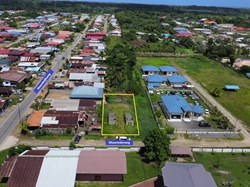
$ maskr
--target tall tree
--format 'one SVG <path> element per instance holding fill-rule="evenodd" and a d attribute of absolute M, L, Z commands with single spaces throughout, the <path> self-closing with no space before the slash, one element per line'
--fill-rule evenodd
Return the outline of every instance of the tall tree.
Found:
<path fill-rule="evenodd" d="M 154 161 L 158 163 L 159 164 L 166 160 L 169 155 L 170 151 L 169 147 L 170 143 L 170 138 L 164 133 L 160 130 L 159 129 L 155 129 L 155 130 L 149 132 L 149 133 L 143 141 L 143 142 L 145 146 L 142 150 L 142 153 L 145 158 L 149 161 Z"/>

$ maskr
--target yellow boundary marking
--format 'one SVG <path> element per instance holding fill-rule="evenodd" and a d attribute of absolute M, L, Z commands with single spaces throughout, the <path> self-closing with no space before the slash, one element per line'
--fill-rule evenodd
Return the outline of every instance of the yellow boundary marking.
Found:
<path fill-rule="evenodd" d="M 139 136 L 140 134 L 140 130 L 138 121 L 138 117 L 136 107 L 136 103 L 134 94 L 105 94 L 103 95 L 102 108 L 102 124 L 101 135 L 104 136 Z M 103 133 L 104 121 L 104 113 L 105 97 L 107 96 L 132 96 L 133 99 L 134 109 L 136 124 L 138 133 L 136 134 L 105 134 Z"/>

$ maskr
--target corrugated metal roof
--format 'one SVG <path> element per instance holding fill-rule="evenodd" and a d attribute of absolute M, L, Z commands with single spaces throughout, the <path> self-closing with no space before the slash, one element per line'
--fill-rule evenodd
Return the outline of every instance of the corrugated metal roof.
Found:
<path fill-rule="evenodd" d="M 79 104 L 79 100 L 67 99 L 53 99 L 52 103 L 53 109 L 54 110 L 62 110 L 73 111 L 77 111 L 78 109 Z"/>
<path fill-rule="evenodd" d="M 192 112 L 193 110 L 191 106 L 189 104 L 185 99 L 184 97 L 177 95 L 166 95 L 161 97 L 163 103 L 166 107 L 169 113 L 174 114 L 183 114 L 185 112 Z"/>
<path fill-rule="evenodd" d="M 152 71 L 159 72 L 160 71 L 159 68 L 158 68 L 154 66 L 149 65 L 145 65 L 141 67 L 142 71 Z"/>
<path fill-rule="evenodd" d="M 47 154 L 44 159 L 38 179 L 36 185 L 36 187 L 73 187 L 75 182 L 76 172 L 79 154 L 80 154 L 80 151 L 74 150 L 75 151 L 61 150 L 50 150 Z"/>
<path fill-rule="evenodd" d="M 127 172 L 126 157 L 124 152 L 118 151 L 107 150 L 103 151 L 89 150 L 91 151 L 81 151 L 79 158 L 79 160 L 77 170 L 77 174 L 126 174 Z"/>
<path fill-rule="evenodd" d="M 43 162 L 43 158 L 41 157 L 18 157 L 12 172 L 9 179 L 8 183 L 8 187 L 35 187 L 36 185 L 37 179 Z"/>
<path fill-rule="evenodd" d="M 216 187 L 216 185 L 211 173 L 207 172 L 202 164 L 198 164 L 180 163 L 172 163 L 166 162 L 165 166 L 162 169 L 162 173 L 164 184 L 164 186 L 178 186 L 183 187 L 181 186 L 190 187 Z"/>

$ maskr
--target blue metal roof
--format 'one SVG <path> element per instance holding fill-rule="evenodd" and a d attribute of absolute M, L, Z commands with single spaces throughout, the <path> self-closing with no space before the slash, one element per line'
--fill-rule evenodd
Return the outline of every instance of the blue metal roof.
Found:
<path fill-rule="evenodd" d="M 161 85 L 158 83 L 148 83 L 147 87 L 149 90 L 152 89 L 159 87 Z"/>
<path fill-rule="evenodd" d="M 175 68 L 171 66 L 160 66 L 161 73 L 162 72 L 177 72 L 179 71 Z"/>
<path fill-rule="evenodd" d="M 193 106 L 193 112 L 199 114 L 205 113 L 204 112 L 204 110 L 200 105 L 196 104 Z"/>
<path fill-rule="evenodd" d="M 236 90 L 240 89 L 239 86 L 235 85 L 225 85 L 225 88 L 228 90 Z"/>
<path fill-rule="evenodd" d="M 70 98 L 78 99 L 83 98 L 90 98 L 101 99 L 103 96 L 103 88 L 99 88 L 90 86 L 77 86 L 79 87 L 74 87 L 74 89 L 72 90 Z"/>
<path fill-rule="evenodd" d="M 141 68 L 143 72 L 147 71 L 151 71 L 158 72 L 160 71 L 159 68 L 158 68 L 154 66 L 149 65 L 145 65 L 141 67 Z"/>
<path fill-rule="evenodd" d="M 167 109 L 169 113 L 174 114 L 183 114 L 185 112 L 192 112 L 193 110 L 191 106 L 189 104 L 185 99 L 184 97 L 177 95 L 164 95 L 166 96 L 162 96 L 161 99 L 163 103 Z"/>
<path fill-rule="evenodd" d="M 147 76 L 147 82 L 150 83 L 162 83 L 167 81 L 167 78 L 161 75 L 155 74 L 157 75 L 151 75 Z"/>
<path fill-rule="evenodd" d="M 167 78 L 170 83 L 182 83 L 187 82 L 187 80 L 184 76 L 178 75 L 175 75 L 171 76 L 167 77 Z"/>

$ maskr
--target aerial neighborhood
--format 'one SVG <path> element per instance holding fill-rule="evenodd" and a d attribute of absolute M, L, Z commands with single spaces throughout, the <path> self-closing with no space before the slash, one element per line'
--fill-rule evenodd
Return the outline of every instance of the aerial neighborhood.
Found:
<path fill-rule="evenodd" d="M 7 2 L 0 4 L 0 186 L 17 187 L 74 187 L 115 186 L 148 187 L 241 187 L 250 185 L 250 142 L 250 81 L 250 9 L 216 7 L 152 5 L 64 1 L 45 1 L 13 0 L 14 4 Z"/>

